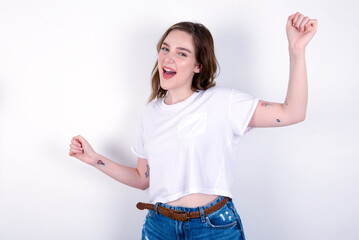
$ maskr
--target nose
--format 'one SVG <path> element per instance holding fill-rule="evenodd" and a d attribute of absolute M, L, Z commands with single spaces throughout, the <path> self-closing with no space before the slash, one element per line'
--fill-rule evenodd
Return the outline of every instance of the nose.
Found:
<path fill-rule="evenodd" d="M 173 63 L 174 61 L 174 57 L 172 53 L 170 52 L 168 52 L 165 56 L 164 61 L 169 63 Z"/>

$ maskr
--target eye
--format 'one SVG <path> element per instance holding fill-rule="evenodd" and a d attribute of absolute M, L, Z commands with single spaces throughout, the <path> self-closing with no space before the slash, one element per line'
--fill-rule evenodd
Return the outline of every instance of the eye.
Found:
<path fill-rule="evenodd" d="M 187 55 L 183 53 L 179 53 L 179 55 L 186 57 L 187 57 Z"/>
<path fill-rule="evenodd" d="M 161 50 L 165 51 L 169 51 L 168 50 L 166 47 L 162 47 Z"/>

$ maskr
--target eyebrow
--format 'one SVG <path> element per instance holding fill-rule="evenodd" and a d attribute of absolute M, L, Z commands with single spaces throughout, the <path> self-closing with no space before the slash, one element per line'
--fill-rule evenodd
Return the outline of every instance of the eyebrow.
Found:
<path fill-rule="evenodd" d="M 191 51 L 185 48 L 181 47 L 177 47 L 177 49 L 184 51 L 186 51 L 191 54 Z M 162 45 L 166 45 L 164 46 L 170 47 L 170 45 L 165 42 L 164 41 Z"/>

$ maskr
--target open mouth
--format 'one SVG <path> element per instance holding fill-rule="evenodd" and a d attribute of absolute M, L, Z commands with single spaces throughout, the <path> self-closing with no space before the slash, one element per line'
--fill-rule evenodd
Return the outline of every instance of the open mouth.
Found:
<path fill-rule="evenodd" d="M 163 72 L 165 77 L 171 77 L 175 75 L 176 73 L 176 71 L 174 71 L 171 69 L 165 67 L 164 69 L 163 67 Z"/>

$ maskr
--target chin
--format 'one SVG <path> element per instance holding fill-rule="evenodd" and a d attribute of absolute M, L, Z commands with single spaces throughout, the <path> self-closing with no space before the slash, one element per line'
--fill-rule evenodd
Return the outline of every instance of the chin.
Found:
<path fill-rule="evenodd" d="M 163 86 L 161 86 L 162 89 L 168 91 L 170 89 Z"/>
<path fill-rule="evenodd" d="M 162 80 L 160 80 L 160 84 L 161 88 L 168 91 L 170 88 L 171 87 L 167 85 L 169 84 L 164 84 Z"/>

